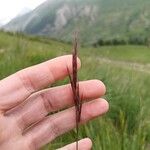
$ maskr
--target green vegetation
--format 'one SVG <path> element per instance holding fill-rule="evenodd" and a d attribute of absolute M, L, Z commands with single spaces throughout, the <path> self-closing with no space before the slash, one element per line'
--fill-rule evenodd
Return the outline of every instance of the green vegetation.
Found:
<path fill-rule="evenodd" d="M 80 51 L 80 55 L 82 62 L 82 68 L 80 72 L 80 80 L 84 80 L 96 78 L 101 80 L 107 85 L 107 93 L 105 97 L 110 102 L 110 112 L 103 117 L 98 118 L 81 127 L 80 132 L 80 138 L 87 137 L 87 136 L 92 138 L 94 143 L 93 150 L 146 150 L 150 149 L 149 142 L 150 144 L 150 113 L 149 109 L 150 105 L 150 94 L 149 90 L 150 86 L 150 74 L 149 70 L 150 64 L 150 49 L 143 46 L 131 46 L 111 46 L 95 48 L 91 47 L 83 47 Z M 0 32 L 0 79 L 1 79 L 25 67 L 39 63 L 57 56 L 70 53 L 71 45 L 52 40 L 36 37 L 28 37 L 20 34 L 16 35 L 8 33 Z M 74 130 L 60 137 L 59 137 L 52 143 L 44 147 L 43 150 L 55 149 L 72 142 L 75 140 Z M 61 84 L 65 84 L 68 80 L 57 82 L 55 85 Z"/>
<path fill-rule="evenodd" d="M 149 8 L 150 4 L 150 0 L 91 0 L 56 0 L 48 0 L 40 6 L 31 12 L 21 17 L 16 18 L 6 25 L 5 28 L 12 31 L 16 30 L 25 32 L 31 34 L 44 35 L 66 41 L 71 41 L 69 40 L 73 38 L 71 33 L 77 28 L 80 32 L 80 38 L 83 44 L 99 44 L 101 45 L 124 44 L 128 43 L 133 44 L 146 44 L 149 38 L 150 34 L 150 10 Z"/>

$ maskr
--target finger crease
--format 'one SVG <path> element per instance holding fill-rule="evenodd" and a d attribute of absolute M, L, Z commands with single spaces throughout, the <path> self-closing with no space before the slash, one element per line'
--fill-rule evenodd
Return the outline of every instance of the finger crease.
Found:
<path fill-rule="evenodd" d="M 52 119 L 53 120 L 50 119 L 51 124 L 50 128 L 52 132 L 52 138 L 55 138 L 62 133 L 62 131 L 59 127 L 59 123 L 58 125 L 57 121 L 55 121 Z"/>
<path fill-rule="evenodd" d="M 25 86 L 25 89 L 30 93 L 28 94 L 32 94 L 35 90 L 36 92 L 34 85 L 29 77 L 25 75 L 22 75 L 25 73 L 18 73 L 17 75 L 19 79 L 23 85 L 24 88 Z"/>
<path fill-rule="evenodd" d="M 44 93 L 41 93 L 40 96 L 42 100 L 42 102 L 44 106 L 44 107 L 48 114 L 51 110 L 54 110 L 54 107 L 51 101 L 51 98 L 47 98 Z"/>

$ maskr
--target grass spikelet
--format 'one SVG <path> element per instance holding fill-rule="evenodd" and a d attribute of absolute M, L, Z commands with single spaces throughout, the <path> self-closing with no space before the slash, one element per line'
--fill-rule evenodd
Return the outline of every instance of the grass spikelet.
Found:
<path fill-rule="evenodd" d="M 73 95 L 74 105 L 75 103 L 76 119 L 76 150 L 78 150 L 78 146 L 79 132 L 79 125 L 81 117 L 82 102 L 79 94 L 79 85 L 77 71 L 77 62 L 78 46 L 77 33 L 75 33 L 74 43 L 73 45 L 72 60 L 72 74 L 69 73 L 69 77 L 71 85 Z"/>

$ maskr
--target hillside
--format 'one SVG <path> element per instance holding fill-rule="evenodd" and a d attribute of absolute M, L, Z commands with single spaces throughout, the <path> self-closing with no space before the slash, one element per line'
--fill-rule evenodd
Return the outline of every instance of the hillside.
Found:
<path fill-rule="evenodd" d="M 150 0 L 106 0 L 75 0 L 77 1 L 69 0 L 48 0 L 31 12 L 20 17 L 14 19 L 10 22 L 4 27 L 6 30 L 17 31 L 22 31 L 29 34 L 44 35 L 58 39 L 68 41 L 71 39 L 73 31 L 78 30 L 80 31 L 80 38 L 83 43 L 94 43 L 101 39 L 107 40 L 114 39 L 118 39 L 125 40 L 136 38 L 142 40 L 150 36 Z"/>

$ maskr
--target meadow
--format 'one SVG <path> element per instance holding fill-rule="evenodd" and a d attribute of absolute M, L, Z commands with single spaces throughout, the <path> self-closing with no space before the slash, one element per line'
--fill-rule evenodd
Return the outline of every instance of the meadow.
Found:
<path fill-rule="evenodd" d="M 80 47 L 80 57 L 82 61 L 82 67 L 79 73 L 80 80 L 97 79 L 102 80 L 105 84 L 107 88 L 107 92 L 104 97 L 110 102 L 110 111 L 104 116 L 98 118 L 80 127 L 80 138 L 89 137 L 93 140 L 93 150 L 146 150 L 150 149 L 150 95 L 150 48 L 142 46 L 125 45 L 127 46 L 107 46 L 95 48 L 91 47 Z M 53 40 L 40 37 L 30 37 L 19 34 L 15 34 L 0 32 L 0 80 L 9 75 L 19 70 L 24 68 L 64 54 L 70 54 L 72 47 L 72 45 Z M 56 149 L 62 146 L 72 142 L 75 140 L 75 129 L 45 146 L 42 150 Z M 63 81 L 59 81 L 52 86 L 68 83 L 68 78 Z"/>

